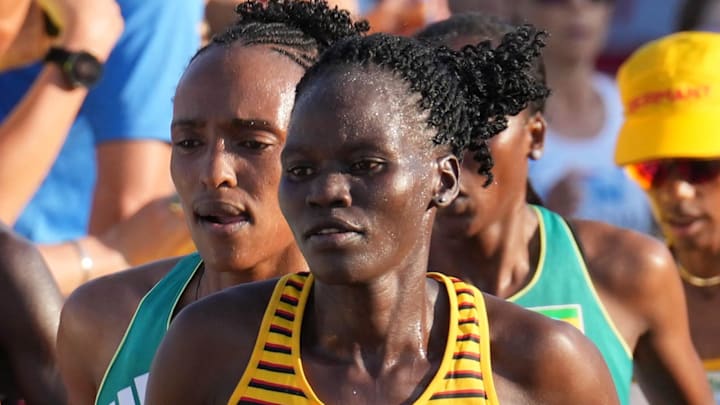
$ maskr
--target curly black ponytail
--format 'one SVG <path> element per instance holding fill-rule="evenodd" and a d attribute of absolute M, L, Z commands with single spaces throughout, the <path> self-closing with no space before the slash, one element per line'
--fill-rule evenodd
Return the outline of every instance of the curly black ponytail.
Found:
<path fill-rule="evenodd" d="M 316 62 L 320 54 L 340 39 L 361 35 L 368 31 L 369 27 L 366 21 L 353 22 L 348 11 L 330 7 L 325 0 L 269 0 L 266 4 L 256 0 L 250 0 L 239 4 L 236 9 L 239 18 L 233 25 L 229 26 L 225 32 L 213 37 L 210 43 L 198 51 L 193 59 L 210 47 L 220 45 L 227 46 L 237 42 L 243 45 L 268 45 L 275 51 L 286 56 L 306 69 Z"/>
<path fill-rule="evenodd" d="M 444 45 L 457 50 L 468 44 L 474 44 L 488 39 L 493 45 L 499 45 L 504 36 L 515 31 L 518 27 L 499 18 L 481 13 L 469 12 L 454 15 L 447 19 L 430 24 L 414 35 L 418 39 L 438 45 Z M 545 85 L 546 81 L 545 67 L 541 55 L 534 59 L 527 72 L 532 74 L 535 80 Z M 545 101 L 550 93 L 548 89 L 537 89 L 541 94 L 529 104 L 530 112 L 543 112 L 545 105 Z"/>
<path fill-rule="evenodd" d="M 437 131 L 433 139 L 435 144 L 450 146 L 454 154 L 461 158 L 466 150 L 474 152 L 474 157 L 481 165 L 479 172 L 487 177 L 487 184 L 491 183 L 493 161 L 486 141 L 507 127 L 507 116 L 515 115 L 527 107 L 529 102 L 543 96 L 546 92 L 545 86 L 528 73 L 528 68 L 539 55 L 543 42 L 544 34 L 529 26 L 523 26 L 505 36 L 497 48 L 493 48 L 489 41 L 455 51 L 445 46 L 436 46 L 415 39 L 383 34 L 376 34 L 366 37 L 349 38 L 339 42 L 324 53 L 316 65 L 310 68 L 297 87 L 296 97 L 300 97 L 304 90 L 312 82 L 319 79 L 331 67 L 344 65 L 362 67 L 373 65 L 393 73 L 409 85 L 410 92 L 421 94 L 417 105 L 419 112 L 427 115 L 426 124 Z"/>

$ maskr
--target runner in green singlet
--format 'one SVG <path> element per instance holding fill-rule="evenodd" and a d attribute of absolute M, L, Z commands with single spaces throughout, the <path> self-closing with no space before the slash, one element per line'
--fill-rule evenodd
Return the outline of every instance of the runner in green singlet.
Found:
<path fill-rule="evenodd" d="M 197 53 L 181 79 L 174 100 L 174 115 L 171 129 L 173 142 L 171 172 L 198 254 L 158 262 L 94 281 L 73 293 L 63 311 L 58 340 L 61 369 L 73 404 L 142 404 L 152 357 L 176 313 L 192 302 L 229 286 L 306 269 L 306 264 L 279 209 L 277 190 L 281 172 L 280 159 L 297 82 L 322 50 L 340 38 L 355 35 L 367 28 L 364 24 L 356 25 L 346 12 L 330 8 L 322 1 L 283 3 L 271 0 L 266 8 L 256 1 L 239 5 L 239 21 Z"/>
<path fill-rule="evenodd" d="M 615 159 L 647 193 L 664 237 L 671 247 L 684 286 L 692 340 L 705 366 L 708 378 L 715 393 L 715 402 L 720 405 L 720 318 L 716 315 L 720 302 L 720 136 L 717 131 L 720 123 L 720 33 L 686 32 L 669 36 L 650 43 L 639 49 L 622 65 L 618 75 L 618 83 L 627 113 L 618 140 Z"/>
<path fill-rule="evenodd" d="M 680 285 L 671 257 L 663 245 L 648 237 L 601 223 L 575 220 L 567 221 L 549 210 L 526 203 L 527 160 L 541 157 L 545 124 L 542 114 L 543 104 L 541 99 L 516 116 L 510 117 L 509 128 L 491 141 L 490 146 L 495 163 L 495 181 L 485 189 L 483 177 L 477 174 L 478 163 L 469 158 L 464 160 L 460 195 L 448 209 L 440 211 L 436 224 L 431 255 L 431 269 L 460 277 L 475 284 L 483 291 L 508 299 L 523 306 L 575 325 L 597 344 L 611 371 L 621 403 L 628 403 L 634 364 L 637 378 L 648 397 L 662 403 L 708 404 L 709 389 L 702 379 L 701 365 L 690 341 Z M 496 42 L 513 27 L 498 20 L 477 14 L 461 14 L 430 26 L 417 35 L 422 38 L 457 48 L 486 39 Z M 533 66 L 533 75 L 544 81 L 542 65 Z"/>

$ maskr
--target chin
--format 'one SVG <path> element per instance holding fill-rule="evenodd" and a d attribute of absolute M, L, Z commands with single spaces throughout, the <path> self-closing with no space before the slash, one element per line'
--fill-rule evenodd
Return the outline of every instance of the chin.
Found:
<path fill-rule="evenodd" d="M 331 285 L 344 285 L 363 284 L 373 278 L 374 274 L 371 277 L 371 272 L 367 263 L 360 265 L 352 263 L 352 260 L 335 260 L 329 259 L 315 261 L 308 259 L 310 271 L 316 279 L 324 284 Z"/>
<path fill-rule="evenodd" d="M 227 267 L 234 266 L 238 256 L 248 256 L 247 253 L 243 255 L 243 252 L 253 251 L 249 247 L 237 242 L 229 241 L 220 243 L 216 241 L 201 240 L 196 243 L 198 252 L 205 262 L 210 263 L 217 264 L 223 267 Z"/>

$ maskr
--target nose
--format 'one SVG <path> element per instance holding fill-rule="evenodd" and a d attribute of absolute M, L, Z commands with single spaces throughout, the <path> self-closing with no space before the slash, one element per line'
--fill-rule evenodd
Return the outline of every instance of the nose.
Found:
<path fill-rule="evenodd" d="M 696 195 L 696 188 L 689 182 L 681 178 L 675 177 L 667 180 L 661 185 L 657 191 L 662 199 L 668 202 L 693 199 Z"/>
<path fill-rule="evenodd" d="M 202 183 L 207 187 L 211 189 L 224 188 L 222 187 L 233 188 L 237 186 L 237 174 L 235 166 L 235 160 L 232 154 L 227 151 L 224 140 L 220 139 L 212 146 L 207 149 L 202 164 Z"/>
<path fill-rule="evenodd" d="M 330 174 L 316 176 L 312 181 L 309 193 L 306 198 L 306 204 L 310 206 L 339 208 L 337 207 L 349 207 L 352 203 L 352 201 L 348 179 L 341 173 L 328 173 Z"/>

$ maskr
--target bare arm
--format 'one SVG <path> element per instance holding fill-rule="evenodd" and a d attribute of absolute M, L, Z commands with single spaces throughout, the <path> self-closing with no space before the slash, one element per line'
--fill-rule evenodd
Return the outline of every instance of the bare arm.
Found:
<path fill-rule="evenodd" d="M 174 321 L 157 352 L 151 368 L 145 403 L 149 405 L 158 404 L 178 404 L 182 403 L 205 404 L 215 403 L 208 399 L 214 397 L 213 381 L 221 375 L 217 370 L 224 368 L 212 362 L 221 358 L 211 358 L 212 354 L 210 348 L 218 346 L 216 337 L 218 333 L 222 334 L 221 330 L 209 330 L 206 321 L 190 306 L 181 312 Z M 197 372 L 200 370 L 214 370 L 213 373 Z M 206 332 L 198 333 L 199 329 Z"/>
<path fill-rule="evenodd" d="M 80 287 L 67 299 L 63 307 L 57 339 L 58 362 L 71 404 L 91 404 L 94 400 L 107 368 L 119 345 L 141 299 L 177 262 L 177 258 L 157 262 L 95 280 Z"/>
<path fill-rule="evenodd" d="M 7 353 L 10 359 L 14 379 L 27 402 L 31 404 L 65 404 L 65 393 L 55 363 L 55 336 L 57 329 L 62 299 L 41 257 L 30 243 L 16 236 L 7 228 L 0 225 L 0 307 L 3 311 L 0 315 L 0 322 L 3 326 L 0 335 L 1 350 Z"/>
<path fill-rule="evenodd" d="M 485 295 L 490 322 L 492 369 L 500 403 L 525 404 L 539 405 L 544 404 L 560 405 L 587 404 L 618 404 L 616 391 L 609 371 L 601 355 L 593 343 L 572 325 L 550 319 L 494 297 Z"/>
<path fill-rule="evenodd" d="M 27 94 L 0 127 L 0 150 L 6 151 L 0 159 L 0 187 L 13 192 L 5 192 L 0 200 L 0 220 L 9 223 L 14 223 L 46 176 L 55 160 L 66 138 L 68 132 L 87 93 L 83 88 L 69 90 L 63 89 L 63 79 L 58 67 L 53 65 L 45 67 Z"/>
<path fill-rule="evenodd" d="M 181 211 L 172 208 L 175 197 L 171 195 L 173 187 L 169 175 L 169 145 L 158 141 L 121 141 L 100 145 L 98 149 L 98 177 L 91 223 L 96 232 L 72 242 L 39 246 L 40 250 L 57 281 L 63 294 L 67 295 L 80 285 L 89 280 L 151 261 L 187 253 L 194 248 Z M 92 269 L 84 270 L 81 266 L 81 249 L 92 261 Z"/>
<path fill-rule="evenodd" d="M 78 113 L 87 93 L 85 88 L 67 89 L 59 68 L 53 64 L 45 67 L 28 92 L 0 126 L 0 158 L 0 188 L 12 191 L 4 193 L 0 203 L 0 221 L 13 224 L 44 179 L 52 166 Z M 58 45 L 71 50 L 84 50 L 105 61 L 122 31 L 123 23 L 119 8 L 113 0 L 94 1 L 90 0 L 67 1 L 62 0 L 64 13 L 71 22 Z M 34 13 L 31 17 L 36 25 L 41 25 L 42 16 L 37 8 L 33 7 Z M 15 52 L 11 48 L 8 53 Z"/>
<path fill-rule="evenodd" d="M 14 1 L 8 1 L 0 2 L 0 60 L 4 53 L 10 46 L 19 32 L 26 17 L 31 4 L 31 0 L 18 0 Z"/>
<path fill-rule="evenodd" d="M 100 361 L 101 354 L 97 335 L 100 330 L 102 324 L 93 324 L 92 307 L 84 299 L 69 299 L 63 308 L 57 338 L 58 365 L 68 393 L 68 401 L 72 404 L 93 404 L 98 387 L 93 371 L 93 364 L 97 365 Z M 103 364 L 107 366 L 109 360 Z"/>
<path fill-rule="evenodd" d="M 156 355 L 151 369 L 145 403 L 149 405 L 159 405 L 180 403 L 197 404 L 226 404 L 240 379 L 251 356 L 265 309 L 277 279 L 234 287 L 213 295 L 183 309 L 173 322 Z M 198 372 L 200 370 L 212 370 L 212 373 Z"/>
<path fill-rule="evenodd" d="M 686 303 L 680 279 L 671 253 L 660 241 L 642 234 L 591 221 L 573 221 L 585 248 L 585 254 L 594 283 L 598 288 L 605 305 L 624 338 L 634 349 L 634 362 L 636 377 L 647 398 L 654 404 L 706 404 L 713 403 L 712 395 L 699 358 L 693 347 L 689 331 Z"/>
<path fill-rule="evenodd" d="M 50 245 L 41 245 L 39 248 L 63 294 L 67 295 L 84 282 L 125 269 L 131 266 L 191 252 L 194 248 L 182 212 L 171 208 L 175 197 L 166 197 L 151 201 L 132 217 L 115 225 L 99 237 L 89 236 L 73 242 Z M 87 255 L 93 262 L 92 268 L 86 271 L 81 268 L 79 251 L 76 243 L 80 244 Z"/>
<path fill-rule="evenodd" d="M 563 404 L 571 405 L 576 404 L 619 404 L 614 384 L 609 371 L 601 355 L 593 343 L 586 338 L 574 327 L 559 321 L 554 321 L 557 330 L 546 334 L 547 342 L 542 351 L 541 362 L 547 367 L 540 376 L 536 394 L 533 399 L 538 403 L 558 405 Z"/>
<path fill-rule="evenodd" d="M 153 140 L 138 140 L 130 141 L 124 140 L 103 143 L 97 147 L 98 177 L 94 196 L 90 226 L 90 235 L 101 235 L 117 223 L 130 217 L 151 200 L 171 194 L 174 190 L 169 171 L 171 146 L 164 142 Z"/>
<path fill-rule="evenodd" d="M 644 251 L 646 260 L 641 287 L 637 289 L 638 293 L 638 308 L 646 316 L 648 328 L 646 332 L 640 336 L 634 354 L 636 377 L 643 391 L 650 402 L 654 404 L 712 404 L 714 400 L 700 360 L 694 348 L 690 337 L 686 304 L 681 282 L 672 257 L 664 246 L 648 246 Z"/>

